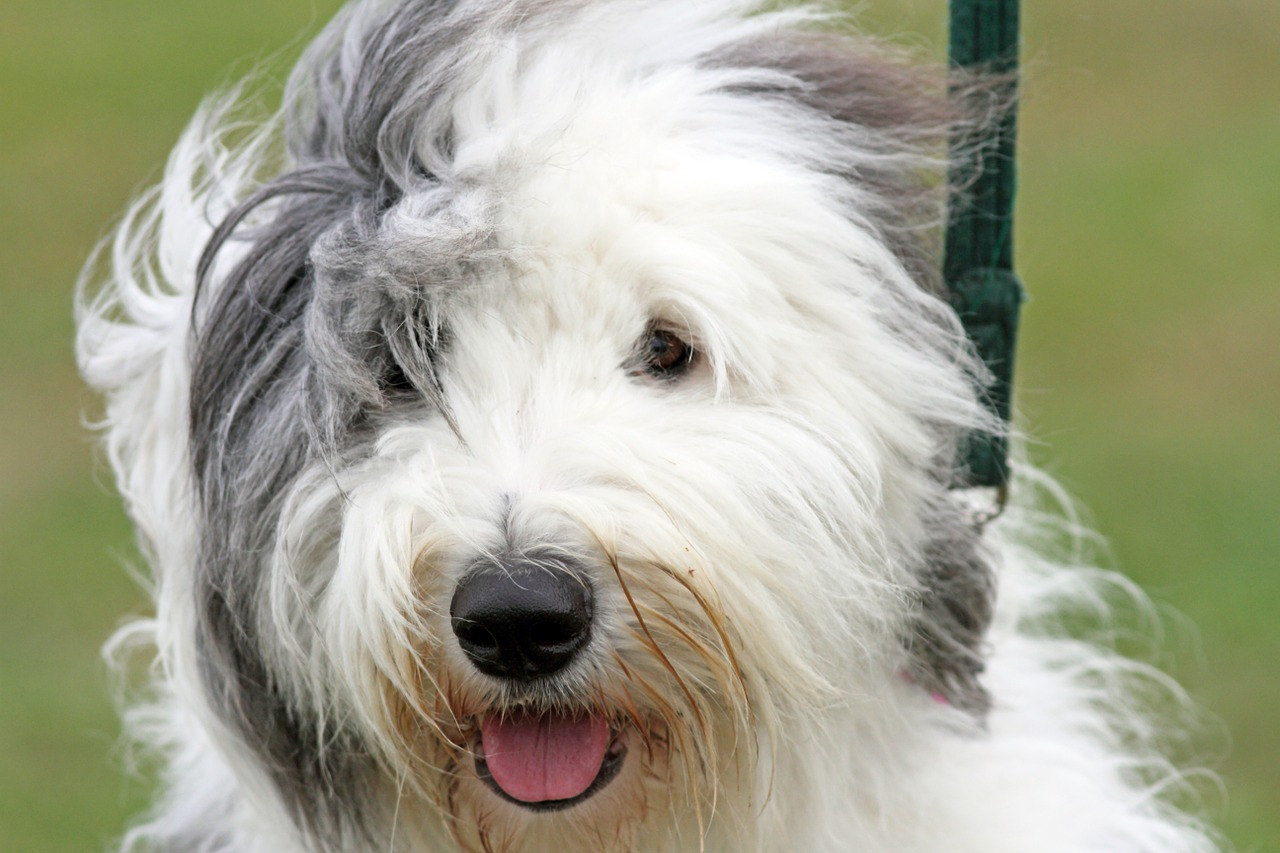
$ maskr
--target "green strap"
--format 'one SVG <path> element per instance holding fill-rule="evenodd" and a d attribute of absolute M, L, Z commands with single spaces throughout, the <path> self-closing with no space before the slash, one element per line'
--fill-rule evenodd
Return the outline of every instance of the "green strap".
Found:
<path fill-rule="evenodd" d="M 1016 111 L 1012 102 L 981 146 L 980 157 L 955 155 L 950 184 L 960 190 L 947 227 L 943 273 L 950 299 L 973 345 L 993 376 L 993 383 L 985 389 L 988 408 L 1007 424 L 1011 413 L 1012 372 L 1022 287 L 1012 268 L 1012 217 L 1016 183 L 1015 161 Z M 1018 0 L 950 0 L 950 54 L 953 67 L 1008 77 L 1013 86 L 1018 68 L 1019 25 Z M 1008 477 L 1008 450 L 1005 436 L 977 433 L 970 435 L 964 449 L 965 485 L 1005 487 Z M 954 139 L 953 147 L 972 147 L 971 138 Z"/>

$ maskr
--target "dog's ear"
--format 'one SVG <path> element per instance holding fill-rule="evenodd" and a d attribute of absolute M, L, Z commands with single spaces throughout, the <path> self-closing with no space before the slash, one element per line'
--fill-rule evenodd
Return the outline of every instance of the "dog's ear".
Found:
<path fill-rule="evenodd" d="M 305 347 L 307 313 L 315 295 L 310 253 L 315 240 L 357 204 L 350 173 L 330 165 L 328 181 L 319 169 L 300 170 L 278 179 L 239 208 L 220 228 L 205 258 L 229 240 L 244 245 L 238 261 L 219 281 L 205 280 L 212 290 L 196 312 L 190 402 L 189 441 L 201 522 L 195 562 L 196 639 L 203 680 L 211 706 L 267 771 L 300 825 L 317 837 L 355 841 L 363 836 L 358 815 L 367 808 L 371 765 L 364 750 L 343 731 L 325 730 L 312 713 L 280 684 L 267 661 L 265 630 L 268 562 L 291 484 L 320 451 L 326 403 L 308 388 L 315 366 Z M 253 224 L 239 229 L 237 219 L 251 216 Z"/>
<path fill-rule="evenodd" d="M 816 32 L 775 33 L 720 53 L 714 61 L 747 72 L 750 82 L 733 85 L 755 97 L 778 97 L 824 118 L 834 146 L 845 151 L 827 166 L 852 186 L 858 218 L 870 225 L 898 257 L 919 287 L 942 296 L 940 229 L 946 218 L 948 142 L 964 129 L 970 131 L 984 123 L 983 110 L 993 112 L 998 90 L 987 81 L 949 79 L 941 65 L 917 62 L 867 40 Z M 938 474 L 921 520 L 924 538 L 917 564 L 918 596 L 908 638 L 910 676 L 925 689 L 977 715 L 985 711 L 990 701 L 978 678 L 983 670 L 982 646 L 994 606 L 994 576 L 978 529 L 948 489 L 949 477 Z"/>
<path fill-rule="evenodd" d="M 268 602 L 267 573 L 292 569 L 271 565 L 277 534 L 293 486 L 304 470 L 358 454 L 371 416 L 411 394 L 444 412 L 432 364 L 446 337 L 437 324 L 431 296 L 484 237 L 482 225 L 440 214 L 440 233 L 427 233 L 432 211 L 451 202 L 439 175 L 452 158 L 449 100 L 484 17 L 460 11 L 456 0 L 349 4 L 307 50 L 287 84 L 281 116 L 284 152 L 271 134 L 228 154 L 216 132 L 208 143 L 211 179 L 219 196 L 245 196 L 216 226 L 198 264 L 192 340 L 189 445 L 201 520 L 194 579 L 198 607 L 197 636 L 205 688 L 214 710 L 264 765 L 300 827 L 333 849 L 355 848 L 385 816 L 374 813 L 372 752 L 335 724 L 340 712 L 316 709 L 325 697 L 294 695 L 278 676 L 289 663 L 272 663 L 270 637 L 293 628 L 273 625 L 272 616 L 281 606 L 305 620 L 305 602 Z M 416 234 L 412 256 L 399 261 L 384 248 L 394 206 L 414 190 Z M 274 166 L 278 171 L 247 190 L 243 184 Z M 323 649 L 304 651 L 322 659 Z"/>
<path fill-rule="evenodd" d="M 994 611 L 996 585 L 991 556 L 984 547 L 981 527 L 953 494 L 942 488 L 928 505 L 922 519 L 925 539 L 917 569 L 918 597 L 906 640 L 909 657 L 909 676 L 930 693 L 978 716 L 989 709 L 989 697 L 979 678 L 984 668 L 985 637 Z"/>
<path fill-rule="evenodd" d="M 876 229 L 881 239 L 892 248 L 918 285 L 941 296 L 941 226 L 946 218 L 948 157 L 971 156 L 967 146 L 948 148 L 954 139 L 980 139 L 977 129 L 992 120 L 999 98 L 999 88 L 979 77 L 948 77 L 944 65 L 922 61 L 868 39 L 828 33 L 799 31 L 773 34 L 722 52 L 715 59 L 730 67 L 767 72 L 744 87 L 754 95 L 787 99 L 827 118 L 832 140 L 848 150 L 844 165 L 834 167 L 857 189 L 857 215 Z"/>
<path fill-rule="evenodd" d="M 301 64 L 285 95 L 286 157 L 269 156 L 270 144 L 250 144 L 222 177 L 233 182 L 275 161 L 284 166 L 221 219 L 207 244 L 197 270 L 197 299 L 193 313 L 189 440 L 200 521 L 193 580 L 197 611 L 196 640 L 204 685 L 211 707 L 268 773 L 299 826 L 334 849 L 373 848 L 368 827 L 378 823 L 372 784 L 377 772 L 368 748 L 354 741 L 331 709 L 327 723 L 314 708 L 323 698 L 295 696 L 271 663 L 273 628 L 267 578 L 282 514 L 296 478 L 319 458 L 342 451 L 334 439 L 358 420 L 361 407 L 380 401 L 379 371 L 394 377 L 387 340 L 376 341 L 379 295 L 334 272 L 332 256 L 325 270 L 317 269 L 317 247 L 326 242 L 353 245 L 372 240 L 406 180 L 429 181 L 411 156 L 389 157 L 387 134 L 400 126 L 392 116 L 417 66 L 394 51 L 395 28 L 391 19 L 354 33 L 340 19 Z M 215 188 L 220 193 L 244 192 L 234 184 Z"/>

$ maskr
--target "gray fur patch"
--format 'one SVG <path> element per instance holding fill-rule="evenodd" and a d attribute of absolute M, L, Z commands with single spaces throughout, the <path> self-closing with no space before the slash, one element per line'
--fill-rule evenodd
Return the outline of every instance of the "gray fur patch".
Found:
<path fill-rule="evenodd" d="M 200 552 L 196 581 L 199 621 L 197 632 L 206 686 L 215 707 L 265 764 L 301 830 L 328 850 L 371 846 L 384 828 L 374 799 L 378 769 L 355 735 L 341 728 L 324 730 L 306 700 L 285 692 L 263 656 L 260 609 L 265 572 L 286 497 L 299 474 L 311 465 L 355 452 L 370 432 L 363 425 L 404 395 L 442 410 L 434 368 L 444 338 L 432 306 L 440 291 L 457 280 L 486 234 L 443 215 L 454 194 L 447 177 L 448 126 L 437 127 L 439 158 L 419 156 L 432 149 L 413 135 L 452 80 L 465 24 L 455 19 L 456 2 L 403 2 L 374 15 L 369 4 L 348 8 L 309 51 L 285 91 L 289 168 L 237 207 L 217 228 L 200 261 L 189 437 L 202 513 Z M 410 191 L 426 212 L 441 212 L 440 239 L 419 239 L 412 259 L 387 253 L 389 212 Z M 215 258 L 231 242 L 245 247 L 238 263 L 221 280 L 212 280 Z"/>
<path fill-rule="evenodd" d="M 984 669 L 984 642 L 993 615 L 996 590 L 995 574 L 982 545 L 981 530 L 957 501 L 944 491 L 923 516 L 927 538 L 918 574 L 920 581 L 920 597 L 907 644 L 912 663 L 911 674 L 925 689 L 943 696 L 955 706 L 981 716 L 990 708 L 990 697 L 979 679 Z"/>

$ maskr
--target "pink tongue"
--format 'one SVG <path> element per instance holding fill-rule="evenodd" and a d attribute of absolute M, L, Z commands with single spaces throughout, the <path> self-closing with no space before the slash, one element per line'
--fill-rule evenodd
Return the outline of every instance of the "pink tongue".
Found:
<path fill-rule="evenodd" d="M 598 776 L 610 741 L 609 725 L 602 716 L 569 717 L 557 714 L 535 716 L 523 715 L 503 717 L 493 714 L 483 717 L 481 728 L 484 757 L 493 780 L 512 798 L 525 802 L 539 802 L 568 799 L 581 795 Z"/>

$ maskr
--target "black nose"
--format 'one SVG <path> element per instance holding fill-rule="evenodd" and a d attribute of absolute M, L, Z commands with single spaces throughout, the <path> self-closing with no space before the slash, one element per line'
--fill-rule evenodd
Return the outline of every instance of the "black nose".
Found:
<path fill-rule="evenodd" d="M 467 656 L 481 672 L 497 677 L 527 679 L 553 674 L 563 668 L 589 640 L 592 614 L 592 593 L 584 576 L 560 560 L 533 559 L 487 564 L 472 571 L 456 588 L 450 607 L 452 628 Z"/>

